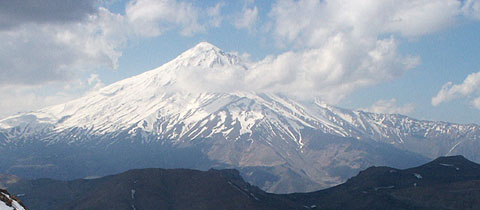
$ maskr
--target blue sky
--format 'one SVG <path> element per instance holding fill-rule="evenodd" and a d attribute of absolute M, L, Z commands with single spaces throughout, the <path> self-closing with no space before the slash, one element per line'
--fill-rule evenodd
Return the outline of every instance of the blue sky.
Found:
<path fill-rule="evenodd" d="M 268 79 L 250 78 L 256 91 L 269 91 L 292 95 L 303 99 L 317 97 L 331 104 L 346 108 L 388 113 L 402 113 L 419 119 L 448 121 L 463 123 L 480 123 L 480 74 L 474 74 L 480 71 L 480 0 L 439 0 L 435 1 L 419 0 L 378 1 L 370 0 L 354 1 L 302 0 L 254 1 L 191 1 L 171 0 L 99 1 L 95 0 L 79 1 L 46 0 L 45 4 L 40 6 L 33 1 L 0 4 L 0 49 L 0 118 L 14 113 L 32 110 L 74 99 L 109 84 L 160 66 L 201 41 L 207 41 L 226 51 L 248 54 L 250 63 L 261 63 L 258 75 L 272 75 Z"/>

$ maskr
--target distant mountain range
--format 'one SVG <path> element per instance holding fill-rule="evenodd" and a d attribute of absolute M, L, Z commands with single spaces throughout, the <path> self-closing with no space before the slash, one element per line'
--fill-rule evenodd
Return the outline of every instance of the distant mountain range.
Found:
<path fill-rule="evenodd" d="M 353 209 L 357 210 L 370 209 L 480 209 L 480 165 L 470 161 L 461 156 L 442 157 L 423 165 L 403 170 L 387 167 L 370 167 L 344 183 L 328 189 L 309 193 L 275 194 L 267 193 L 244 181 L 237 170 L 215 170 L 201 171 L 186 169 L 135 169 L 120 174 L 94 179 L 82 179 L 71 181 L 61 181 L 49 179 L 27 180 L 12 176 L 0 176 L 0 183 L 22 199 L 28 207 L 35 210 L 80 209 L 124 210 L 175 209 L 335 209 Z"/>
<path fill-rule="evenodd" d="M 177 88 L 180 82 L 185 82 L 182 76 L 194 72 L 221 72 L 233 68 L 247 71 L 253 67 L 236 55 L 225 52 L 209 43 L 203 42 L 160 67 L 112 84 L 73 101 L 31 112 L 19 114 L 0 120 L 0 151 L 5 157 L 0 160 L 0 172 L 31 178 L 49 177 L 59 179 L 68 179 L 103 176 L 124 171 L 128 169 L 149 167 L 207 169 L 212 168 L 236 168 L 247 181 L 271 192 L 303 192 L 321 189 L 341 183 L 361 170 L 373 165 L 385 165 L 402 168 L 410 167 L 443 155 L 463 155 L 475 161 L 480 161 L 480 126 L 418 120 L 398 114 L 381 114 L 348 110 L 328 105 L 317 100 L 299 100 L 282 95 L 271 93 L 243 92 L 202 92 Z"/>

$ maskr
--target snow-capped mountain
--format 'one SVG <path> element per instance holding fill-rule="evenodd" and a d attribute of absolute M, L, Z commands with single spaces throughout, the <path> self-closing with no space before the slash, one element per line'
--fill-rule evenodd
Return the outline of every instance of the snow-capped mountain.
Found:
<path fill-rule="evenodd" d="M 340 183 L 360 170 L 374 164 L 390 165 L 396 167 L 407 167 L 441 155 L 462 154 L 475 161 L 480 161 L 480 147 L 477 139 L 480 134 L 479 126 L 415 120 L 403 115 L 380 114 L 347 110 L 325 104 L 316 100 L 299 100 L 272 93 L 240 92 L 206 92 L 179 88 L 179 83 L 185 82 L 184 75 L 201 72 L 220 73 L 234 69 L 248 71 L 253 67 L 234 54 L 225 52 L 209 43 L 202 42 L 171 61 L 157 68 L 110 85 L 72 101 L 32 112 L 19 114 L 0 120 L 0 144 L 11 151 L 35 151 L 30 158 L 15 159 L 15 164 L 0 168 L 4 172 L 16 173 L 29 176 L 37 176 L 30 169 L 41 169 L 42 176 L 50 176 L 55 171 L 65 169 L 56 157 L 61 153 L 68 160 L 81 162 L 86 169 L 76 169 L 64 174 L 59 178 L 69 178 L 90 175 L 103 175 L 138 166 L 155 167 L 191 167 L 198 168 L 221 167 L 239 167 L 246 179 L 268 191 L 285 192 L 312 190 Z M 105 159 L 117 157 L 113 155 L 106 158 L 101 151 L 108 151 L 132 161 L 131 165 L 117 166 L 105 169 L 118 163 Z M 88 156 L 76 158 L 59 150 L 72 150 Z M 184 155 L 178 156 L 169 152 L 184 150 Z M 146 155 L 156 161 L 145 162 Z M 94 166 L 85 164 L 85 159 Z M 144 148 L 140 153 L 137 148 Z"/>

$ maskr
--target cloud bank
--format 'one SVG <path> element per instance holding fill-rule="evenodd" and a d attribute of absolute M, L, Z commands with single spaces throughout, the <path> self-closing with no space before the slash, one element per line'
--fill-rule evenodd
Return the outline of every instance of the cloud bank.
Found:
<path fill-rule="evenodd" d="M 201 74 L 193 76 L 184 76 L 186 82 L 182 83 L 188 89 L 216 91 L 243 90 L 265 92 L 276 92 L 302 98 L 317 97 L 326 102 L 336 104 L 353 92 L 361 88 L 392 80 L 400 77 L 420 63 L 420 58 L 414 55 L 403 54 L 399 52 L 399 37 L 414 38 L 439 31 L 450 26 L 464 13 L 465 5 L 458 1 L 447 0 L 433 1 L 416 0 L 406 1 L 349 1 L 285 0 L 274 3 L 265 26 L 269 27 L 268 35 L 274 38 L 279 46 L 292 49 L 278 55 L 269 56 L 263 60 L 252 64 L 247 72 L 226 70 L 220 74 Z M 239 18 L 235 25 L 247 27 L 251 16 L 256 17 L 255 7 L 251 9 L 243 7 L 244 19 Z"/>
<path fill-rule="evenodd" d="M 337 103 L 351 93 L 360 88 L 391 80 L 400 77 L 420 63 L 420 58 L 413 55 L 404 55 L 398 51 L 399 42 L 397 37 L 413 38 L 436 32 L 453 24 L 462 13 L 463 6 L 460 1 L 443 0 L 435 1 L 414 0 L 408 1 L 345 1 L 339 0 L 333 1 L 297 0 L 276 1 L 269 15 L 272 23 L 272 34 L 280 46 L 295 48 L 299 50 L 285 52 L 270 61 L 272 72 L 281 71 L 272 74 L 278 78 L 273 77 L 268 87 L 277 86 L 281 89 L 287 89 L 312 94 L 316 94 L 329 103 Z M 282 80 L 282 76 L 290 79 Z"/>
<path fill-rule="evenodd" d="M 322 1 L 314 0 L 282 0 L 273 4 L 264 28 L 269 28 L 268 35 L 275 39 L 279 47 L 291 49 L 277 55 L 268 56 L 263 60 L 251 63 L 248 71 L 244 72 L 240 69 L 230 69 L 214 74 L 207 73 L 184 75 L 181 84 L 186 89 L 213 91 L 221 91 L 242 90 L 264 92 L 275 92 L 302 98 L 317 97 L 329 103 L 337 103 L 358 89 L 399 78 L 419 64 L 421 59 L 414 55 L 399 53 L 399 38 L 415 38 L 436 32 L 449 27 L 465 14 L 468 3 L 450 0 L 428 1 L 424 0 L 396 1 L 381 1 L 369 0 L 365 1 L 329 0 Z M 254 25 L 254 21 L 246 21 L 257 18 L 256 7 L 246 7 L 242 8 L 243 14 L 235 23 L 238 28 Z M 381 105 L 395 112 L 407 113 L 413 110 L 412 106 L 400 107 L 392 106 L 397 101 L 380 101 L 372 107 L 383 112 L 390 112 L 386 108 L 379 110 Z"/>

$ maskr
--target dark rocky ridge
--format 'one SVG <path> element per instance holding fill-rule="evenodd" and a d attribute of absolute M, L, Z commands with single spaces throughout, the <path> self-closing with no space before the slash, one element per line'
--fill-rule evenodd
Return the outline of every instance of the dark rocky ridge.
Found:
<path fill-rule="evenodd" d="M 292 201 L 297 202 L 311 203 L 321 209 L 480 209 L 480 165 L 470 161 L 461 156 L 451 156 L 449 157 L 441 157 L 421 166 L 403 170 L 387 167 L 371 167 L 363 171 L 343 184 L 327 189 L 311 193 L 290 194 L 288 196 Z"/>
<path fill-rule="evenodd" d="M 371 167 L 363 171 L 343 184 L 327 189 L 309 193 L 277 194 L 267 193 L 245 182 L 236 170 L 215 170 L 201 171 L 186 169 L 143 169 L 131 170 L 120 174 L 89 180 L 59 181 L 48 179 L 30 180 L 20 179 L 15 182 L 3 183 L 12 192 L 19 194 L 25 194 L 21 198 L 31 208 L 40 210 L 47 209 L 134 209 L 138 210 L 147 209 L 480 209 L 480 165 L 470 161 L 461 156 L 439 157 L 426 164 L 416 167 L 402 170 L 388 167 Z"/>
<path fill-rule="evenodd" d="M 6 206 L 11 208 L 17 210 L 17 208 L 22 208 L 26 210 L 28 210 L 28 208 L 26 208 L 22 201 L 15 196 L 9 193 L 7 190 L 3 189 L 0 188 L 0 203 L 4 203 L 2 204 L 4 207 Z M 0 208 L 3 209 L 5 208 Z"/>

